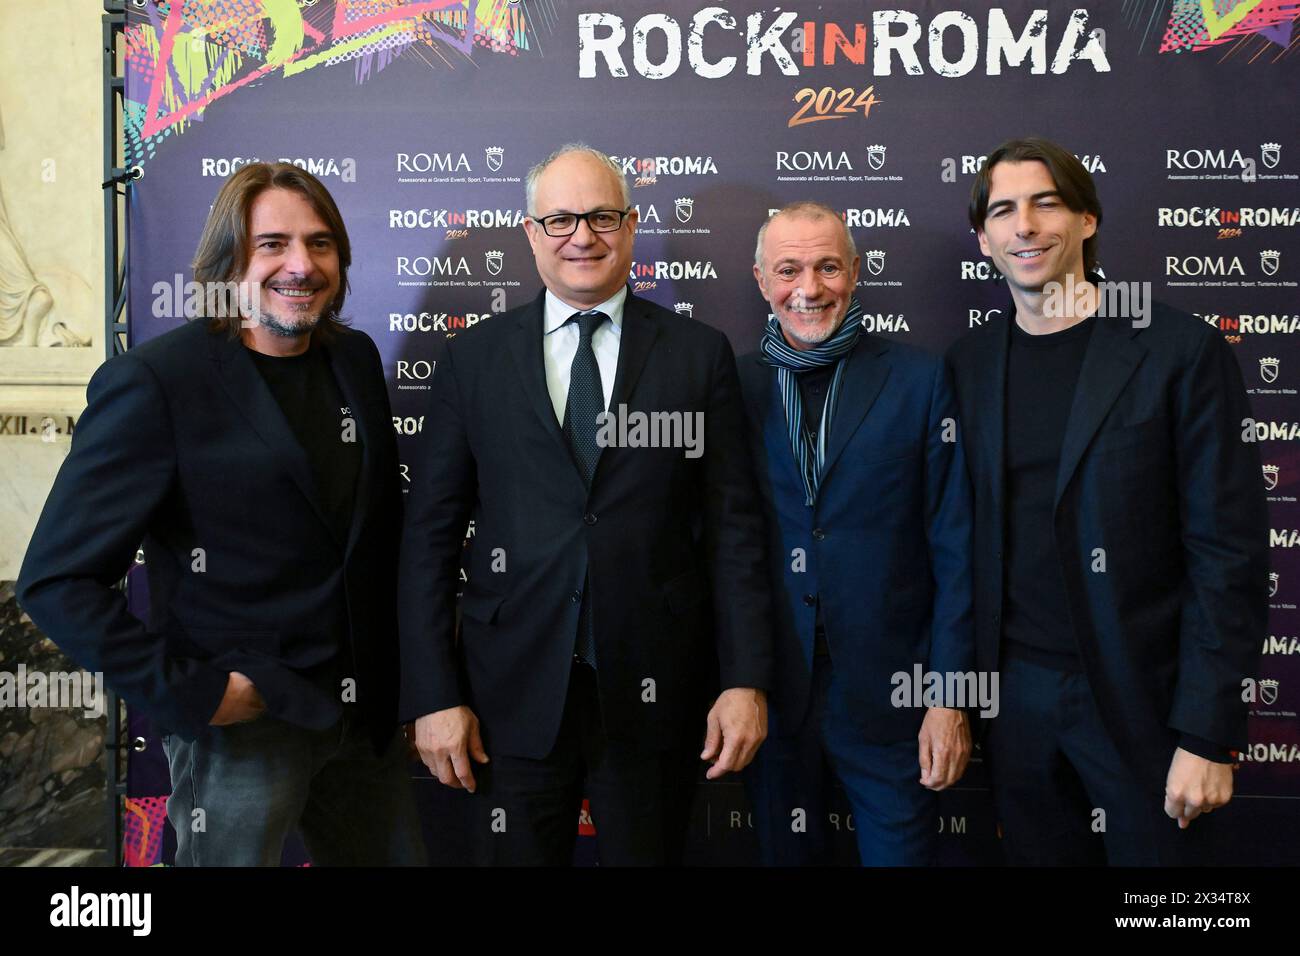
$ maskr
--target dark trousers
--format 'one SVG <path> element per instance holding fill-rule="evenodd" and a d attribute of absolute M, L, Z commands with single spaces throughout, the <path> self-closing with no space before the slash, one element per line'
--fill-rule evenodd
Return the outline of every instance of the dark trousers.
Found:
<path fill-rule="evenodd" d="M 193 742 L 169 735 L 163 738 L 173 789 L 166 811 L 177 835 L 176 866 L 279 866 L 286 837 L 298 828 L 314 866 L 379 866 L 424 865 L 425 851 L 414 803 L 406 739 L 396 730 L 384 754 L 376 755 L 368 730 L 346 714 L 334 727 L 323 731 L 308 730 L 265 715 L 250 722 L 208 728 Z"/>
<path fill-rule="evenodd" d="M 602 725 L 595 673 L 590 667 L 574 662 L 560 729 L 552 752 L 540 760 L 493 754 L 489 738 L 484 742 L 492 761 L 485 765 L 474 764 L 478 862 L 482 865 L 572 865 L 582 798 L 587 797 L 596 834 L 597 860 L 603 866 L 680 865 L 700 760 L 690 740 L 670 752 L 652 751 L 630 742 L 607 740 Z"/>
<path fill-rule="evenodd" d="M 934 863 L 937 840 L 937 794 L 921 786 L 917 739 L 878 745 L 863 740 L 849 702 L 839 690 L 829 656 L 815 656 L 809 709 L 796 733 L 766 740 L 744 775 L 763 864 L 770 866 L 826 865 L 833 862 L 833 830 L 829 819 L 828 796 L 836 781 L 843 786 L 851 809 L 860 862 L 863 866 L 916 866 Z"/>
<path fill-rule="evenodd" d="M 1105 728 L 1085 674 L 1060 671 L 1005 654 L 1000 671 L 1000 712 L 990 725 L 986 746 L 1005 856 L 1012 865 L 1109 865 L 1128 866 L 1185 865 L 1195 862 L 1196 849 L 1209 825 L 1207 817 L 1197 818 L 1185 832 L 1163 812 L 1164 790 L 1144 786 L 1121 756 Z"/>

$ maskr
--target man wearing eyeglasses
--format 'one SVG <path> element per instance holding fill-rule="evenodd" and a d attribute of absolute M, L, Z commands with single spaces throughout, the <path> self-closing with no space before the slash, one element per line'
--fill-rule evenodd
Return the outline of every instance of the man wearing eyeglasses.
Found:
<path fill-rule="evenodd" d="M 680 863 L 695 778 L 703 759 L 711 780 L 746 767 L 766 734 L 766 692 L 771 676 L 770 605 L 765 582 L 763 524 L 743 432 L 744 419 L 733 353 L 722 333 L 632 295 L 627 288 L 637 218 L 624 177 L 604 153 L 575 143 L 558 150 L 527 175 L 527 233 L 544 288 L 533 301 L 451 339 L 436 368 L 422 459 L 414 465 L 401 563 L 402 712 L 415 726 L 419 754 L 441 784 L 474 792 L 480 861 L 497 864 L 565 865 L 572 861 L 581 800 L 588 796 L 601 865 L 648 865 Z M 464 533 L 475 521 L 457 641 L 455 599 Z"/>

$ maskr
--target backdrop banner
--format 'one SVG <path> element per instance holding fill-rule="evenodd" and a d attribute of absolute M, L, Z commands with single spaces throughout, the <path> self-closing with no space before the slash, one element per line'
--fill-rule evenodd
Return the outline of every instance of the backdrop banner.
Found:
<path fill-rule="evenodd" d="M 1011 307 L 1005 282 L 981 254 L 965 214 L 973 175 L 991 148 L 1010 136 L 1045 135 L 1072 150 L 1096 178 L 1104 211 L 1099 250 L 1105 276 L 1200 316 L 1223 332 L 1239 359 L 1256 417 L 1242 426 L 1260 441 L 1271 512 L 1272 616 L 1251 693 L 1250 748 L 1242 753 L 1234 802 L 1214 818 L 1224 834 L 1220 860 L 1240 864 L 1293 862 L 1300 853 L 1294 815 L 1300 791 L 1300 510 L 1295 503 L 1300 467 L 1300 139 L 1295 120 L 1300 4 L 1281 0 L 1078 0 L 1074 3 L 832 2 L 773 5 L 673 0 L 472 0 L 468 2 L 163 0 L 128 5 L 126 115 L 128 164 L 138 166 L 129 219 L 131 343 L 138 344 L 185 321 L 190 260 L 210 204 L 225 177 L 252 160 L 287 160 L 319 176 L 335 197 L 349 228 L 354 257 L 345 319 L 377 342 L 387 371 L 405 483 L 425 432 L 439 425 L 424 416 L 438 342 L 533 297 L 540 287 L 523 228 L 525 171 L 562 143 L 581 140 L 613 155 L 626 173 L 641 218 L 629 281 L 634 292 L 726 332 L 738 355 L 754 350 L 769 312 L 751 275 L 755 232 L 772 210 L 793 199 L 817 199 L 841 211 L 863 256 L 858 288 L 866 330 L 938 350 Z M 167 860 L 174 844 L 162 811 L 169 785 L 156 734 L 135 720 L 151 746 L 130 763 L 127 859 L 136 866 Z M 940 800 L 943 863 L 992 864 L 1000 860 L 986 773 L 977 755 L 963 782 Z M 696 863 L 753 862 L 753 832 L 739 779 L 701 786 L 689 856 Z M 463 800 L 414 769 L 434 861 L 464 860 Z M 842 802 L 831 818 L 848 861 L 853 859 L 853 820 Z M 142 608 L 143 574 L 134 573 L 133 600 Z"/>

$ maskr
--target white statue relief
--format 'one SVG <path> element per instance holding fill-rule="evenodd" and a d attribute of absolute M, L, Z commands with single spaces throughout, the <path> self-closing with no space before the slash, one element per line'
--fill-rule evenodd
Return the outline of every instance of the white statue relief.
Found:
<path fill-rule="evenodd" d="M 35 274 L 28 263 L 21 244 L 10 223 L 2 189 L 0 189 L 0 347 L 15 346 L 43 346 L 82 347 L 91 345 L 91 338 L 80 333 L 53 313 L 55 301 L 48 287 Z M 0 115 L 0 151 L 5 147 L 3 120 Z"/>

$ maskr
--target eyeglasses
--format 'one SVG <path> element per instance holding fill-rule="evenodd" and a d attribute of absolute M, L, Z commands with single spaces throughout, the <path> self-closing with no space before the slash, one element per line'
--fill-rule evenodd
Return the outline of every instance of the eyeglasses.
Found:
<path fill-rule="evenodd" d="M 599 209 L 580 214 L 568 213 L 560 213 L 543 217 L 531 217 L 536 222 L 541 225 L 546 235 L 553 237 L 566 237 L 576 232 L 579 221 L 585 220 L 592 231 L 596 233 L 605 233 L 617 231 L 633 207 L 622 210 Z"/>

